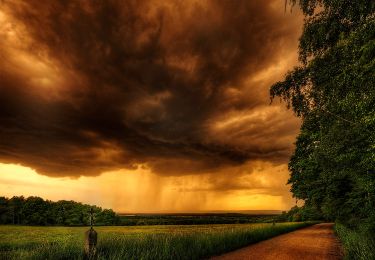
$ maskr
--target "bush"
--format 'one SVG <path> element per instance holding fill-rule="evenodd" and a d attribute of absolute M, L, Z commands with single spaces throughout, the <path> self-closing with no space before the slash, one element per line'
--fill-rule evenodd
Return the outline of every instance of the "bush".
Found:
<path fill-rule="evenodd" d="M 345 251 L 345 259 L 371 260 L 375 260 L 375 243 L 374 234 L 369 232 L 365 229 L 351 229 L 347 227 L 342 224 L 335 224 L 335 230 L 338 236 L 341 241 Z"/>
<path fill-rule="evenodd" d="M 301 207 L 296 206 L 292 208 L 288 212 L 284 212 L 279 216 L 277 220 L 280 221 L 288 221 L 292 222 L 305 221 L 315 221 L 322 220 L 324 219 L 321 213 L 316 207 L 309 205 L 305 205 Z"/>

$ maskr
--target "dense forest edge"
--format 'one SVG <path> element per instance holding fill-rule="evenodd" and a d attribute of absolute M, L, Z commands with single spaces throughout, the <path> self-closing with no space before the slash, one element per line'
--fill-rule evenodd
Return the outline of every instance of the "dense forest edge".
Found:
<path fill-rule="evenodd" d="M 288 2 L 292 7 L 298 5 L 304 15 L 304 27 L 299 42 L 299 55 L 300 65 L 287 73 L 284 80 L 273 85 L 270 90 L 271 99 L 281 98 L 303 121 L 294 152 L 289 162 L 291 190 L 295 198 L 305 201 L 303 208 L 294 208 L 291 214 L 300 215 L 307 211 L 316 216 L 336 223 L 336 231 L 343 244 L 348 259 L 375 259 L 375 109 L 375 1 L 361 0 L 292 0 Z"/>
<path fill-rule="evenodd" d="M 83 226 L 89 224 L 89 213 L 92 207 L 95 218 L 94 221 L 95 225 L 115 225 L 119 223 L 120 218 L 113 210 L 85 204 L 73 201 L 62 200 L 55 202 L 49 200 L 45 200 L 39 197 L 31 196 L 26 198 L 22 196 L 15 196 L 11 198 L 0 197 L 0 224 L 32 225 L 47 226 L 51 225 L 60 226 Z"/>

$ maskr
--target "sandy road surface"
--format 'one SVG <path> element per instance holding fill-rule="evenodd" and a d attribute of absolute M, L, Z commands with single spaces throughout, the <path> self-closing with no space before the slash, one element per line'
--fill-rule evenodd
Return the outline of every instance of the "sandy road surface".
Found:
<path fill-rule="evenodd" d="M 334 234 L 333 228 L 333 224 L 329 223 L 324 223 L 312 226 L 266 240 L 220 256 L 211 258 L 217 260 L 239 260 L 243 259 L 260 260 L 267 260 L 271 259 L 284 260 L 317 260 L 328 259 L 333 260 L 342 259 L 342 251 L 339 243 Z"/>

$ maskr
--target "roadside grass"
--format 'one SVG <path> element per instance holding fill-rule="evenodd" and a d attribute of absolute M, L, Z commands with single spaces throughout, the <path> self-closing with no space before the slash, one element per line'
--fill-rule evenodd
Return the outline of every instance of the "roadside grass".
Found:
<path fill-rule="evenodd" d="M 141 228 L 119 227 L 97 227 L 98 235 L 97 255 L 99 259 L 201 259 L 220 254 L 263 240 L 313 224 L 311 221 L 304 223 L 278 223 L 274 225 L 270 223 L 260 224 L 251 224 L 183 226 L 145 226 Z M 0 226 L 0 259 L 83 259 L 83 234 L 87 227 L 46 227 Z"/>
<path fill-rule="evenodd" d="M 368 260 L 375 260 L 375 239 L 374 234 L 366 234 L 359 232 L 361 231 L 352 230 L 348 228 L 341 224 L 335 223 L 335 230 L 344 248 L 345 254 L 345 259 Z"/>

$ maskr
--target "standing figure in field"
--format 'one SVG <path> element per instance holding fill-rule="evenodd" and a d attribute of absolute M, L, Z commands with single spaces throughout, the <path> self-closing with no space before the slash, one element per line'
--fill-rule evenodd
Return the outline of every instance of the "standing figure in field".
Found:
<path fill-rule="evenodd" d="M 97 232 L 93 229 L 93 208 L 91 208 L 90 211 L 90 229 L 85 232 L 85 255 L 85 259 L 95 259 L 96 253 L 97 236 Z"/>

